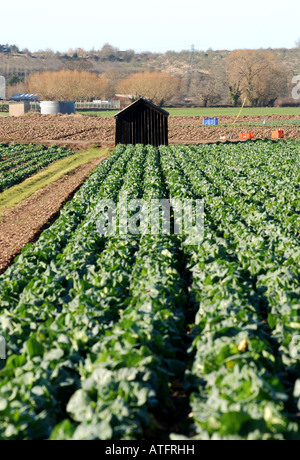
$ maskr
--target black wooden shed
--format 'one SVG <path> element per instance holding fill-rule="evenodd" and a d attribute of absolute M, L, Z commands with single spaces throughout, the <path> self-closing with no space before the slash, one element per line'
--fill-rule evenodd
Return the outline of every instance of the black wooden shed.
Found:
<path fill-rule="evenodd" d="M 115 115 L 116 121 L 116 144 L 145 144 L 143 145 L 149 144 L 155 146 L 164 145 L 168 145 L 168 119 L 169 113 L 144 98 L 140 98 L 117 114 Z"/>

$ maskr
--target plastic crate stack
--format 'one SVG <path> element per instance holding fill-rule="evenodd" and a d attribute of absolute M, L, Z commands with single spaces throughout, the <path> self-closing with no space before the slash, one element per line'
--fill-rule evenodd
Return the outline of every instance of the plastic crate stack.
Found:
<path fill-rule="evenodd" d="M 214 118 L 204 117 L 203 120 L 203 125 L 218 125 L 218 118 Z"/>

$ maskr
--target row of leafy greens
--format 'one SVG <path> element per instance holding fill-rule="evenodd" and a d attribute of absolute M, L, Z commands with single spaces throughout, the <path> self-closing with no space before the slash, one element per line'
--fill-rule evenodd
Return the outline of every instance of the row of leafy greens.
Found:
<path fill-rule="evenodd" d="M 153 147 L 149 146 L 118 146 L 110 157 L 102 163 L 65 207 L 56 222 L 42 234 L 37 243 L 27 246 L 17 260 L 0 278 L 0 334 L 6 339 L 8 357 L 0 372 L 0 439 L 144 439 L 163 436 L 169 431 L 172 439 L 299 439 L 300 356 L 298 312 L 300 305 L 299 264 L 300 260 L 299 229 L 300 194 L 299 187 L 299 142 L 279 141 L 230 145 Z M 205 200 L 205 239 L 199 247 L 185 245 L 187 235 L 153 235 L 145 233 L 124 237 L 99 235 L 96 228 L 99 199 L 119 201 L 126 192 L 129 199 L 200 198 Z M 178 421 L 178 409 L 174 403 L 174 389 L 178 382 L 187 402 L 186 419 Z"/>
<path fill-rule="evenodd" d="M 59 147 L 55 145 L 48 148 L 43 145 L 29 144 L 21 144 L 11 143 L 10 145 L 0 144 L 0 192 L 20 183 L 29 177 L 35 174 L 41 169 L 58 160 L 74 154 L 75 152 L 65 147 Z"/>

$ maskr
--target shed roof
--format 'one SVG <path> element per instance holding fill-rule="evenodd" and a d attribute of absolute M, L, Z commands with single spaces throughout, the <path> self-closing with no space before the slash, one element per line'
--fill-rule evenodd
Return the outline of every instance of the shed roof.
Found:
<path fill-rule="evenodd" d="M 39 99 L 37 95 L 35 94 L 14 94 L 10 99 L 10 101 L 38 101 Z"/>
<path fill-rule="evenodd" d="M 144 98 L 141 98 L 129 105 L 121 111 L 117 113 L 114 117 L 117 118 L 120 116 L 121 116 L 132 109 L 142 104 L 143 105 L 150 106 L 151 108 L 164 115 L 169 116 L 169 112 L 168 112 L 161 108 L 157 106 L 151 102 Z"/>

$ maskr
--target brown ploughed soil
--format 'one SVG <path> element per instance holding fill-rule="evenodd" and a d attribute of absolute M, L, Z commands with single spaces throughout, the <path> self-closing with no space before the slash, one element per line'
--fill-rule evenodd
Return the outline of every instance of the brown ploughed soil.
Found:
<path fill-rule="evenodd" d="M 0 118 L 0 142 L 32 142 L 36 143 L 64 145 L 75 150 L 86 149 L 92 145 L 96 145 L 106 148 L 114 147 L 115 131 L 115 118 L 99 117 L 89 117 L 78 114 L 74 115 L 50 115 L 28 114 L 22 117 L 6 117 Z M 272 115 L 267 117 L 267 122 L 276 122 L 276 126 L 263 126 L 264 116 L 241 116 L 237 122 L 246 124 L 242 126 L 222 126 L 222 124 L 233 124 L 235 117 L 229 116 L 223 116 L 219 117 L 220 126 L 202 126 L 203 117 L 198 116 L 192 117 L 169 117 L 169 140 L 170 144 L 189 143 L 214 142 L 226 138 L 222 140 L 239 140 L 239 132 L 250 131 L 254 133 L 254 138 L 271 138 L 272 130 L 283 128 L 286 137 L 295 138 L 300 138 L 300 126 L 280 124 L 284 120 L 300 120 L 300 115 L 295 116 L 287 115 Z M 261 123 L 261 126 L 247 127 L 248 122 Z"/>
<path fill-rule="evenodd" d="M 65 202 L 69 200 L 87 177 L 99 164 L 104 158 L 95 159 L 88 163 L 79 167 L 57 181 L 36 192 L 13 208 L 5 210 L 0 212 L 0 273 L 2 273 L 12 262 L 15 257 L 20 253 L 21 249 L 30 242 L 35 241 L 42 231 L 50 225 L 57 217 L 62 206 Z"/>
<path fill-rule="evenodd" d="M 295 116 L 287 115 L 273 115 L 267 117 L 267 122 L 277 123 L 272 126 L 263 126 L 264 116 L 242 116 L 238 119 L 238 123 L 243 123 L 243 126 L 233 125 L 236 117 L 226 116 L 219 117 L 219 122 L 220 126 L 203 126 L 203 117 L 169 117 L 169 140 L 170 144 L 192 144 L 210 142 L 214 142 L 222 140 L 227 140 L 238 141 L 240 132 L 253 132 L 254 139 L 263 139 L 272 137 L 272 131 L 279 129 L 283 129 L 286 137 L 294 139 L 300 137 L 300 125 L 285 124 L 280 121 L 293 120 L 300 122 L 300 115 Z M 248 126 L 250 122 L 255 123 L 261 123 L 261 126 Z M 231 126 L 221 126 L 224 124 L 231 124 Z"/>

